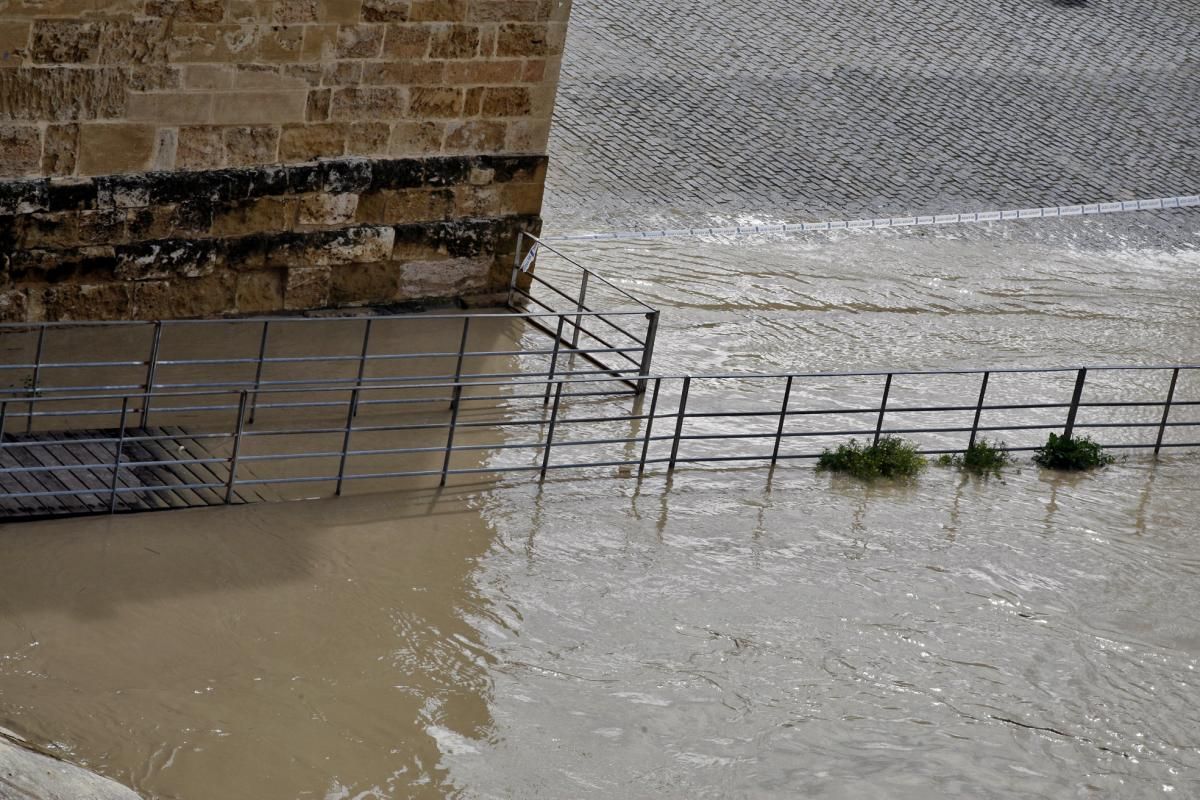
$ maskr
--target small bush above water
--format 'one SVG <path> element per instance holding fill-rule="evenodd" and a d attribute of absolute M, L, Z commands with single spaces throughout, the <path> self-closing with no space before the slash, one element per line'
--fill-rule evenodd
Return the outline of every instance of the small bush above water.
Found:
<path fill-rule="evenodd" d="M 1115 458 L 1103 450 L 1102 446 L 1085 437 L 1069 437 L 1051 433 L 1046 444 L 1037 450 L 1034 456 L 1035 463 L 1049 469 L 1068 471 L 1078 471 L 1094 469 L 1113 463 Z"/>
<path fill-rule="evenodd" d="M 916 446 L 900 438 L 888 436 L 880 439 L 878 443 L 870 445 L 859 444 L 857 440 L 839 446 L 835 451 L 825 450 L 820 456 L 817 463 L 817 470 L 844 473 L 863 480 L 872 480 L 880 478 L 899 478 L 916 476 L 924 467 L 927 461 L 917 453 Z"/>
<path fill-rule="evenodd" d="M 978 475 L 998 474 L 1003 467 L 1012 461 L 1011 455 L 1002 448 L 1006 447 L 1004 442 L 991 443 L 984 439 L 980 439 L 968 447 L 964 453 L 953 455 L 944 455 L 939 458 L 939 463 L 944 466 L 955 466 Z"/>

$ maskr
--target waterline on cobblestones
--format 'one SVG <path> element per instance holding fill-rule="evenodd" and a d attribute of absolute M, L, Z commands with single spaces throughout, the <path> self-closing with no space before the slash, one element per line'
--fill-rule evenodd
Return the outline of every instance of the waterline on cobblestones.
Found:
<path fill-rule="evenodd" d="M 1053 219 L 1069 217 L 1144 211 L 1159 211 L 1200 207 L 1200 194 L 1160 198 L 1105 202 L 1063 206 L 1053 206 L 948 214 L 908 216 L 815 222 L 768 224 L 745 224 L 729 227 L 697 226 L 674 229 L 547 235 L 544 239 L 551 241 L 610 241 L 704 236 L 734 236 L 762 234 L 810 232 L 855 229 L 877 229 L 937 225 L 993 223 L 1035 219 Z"/>

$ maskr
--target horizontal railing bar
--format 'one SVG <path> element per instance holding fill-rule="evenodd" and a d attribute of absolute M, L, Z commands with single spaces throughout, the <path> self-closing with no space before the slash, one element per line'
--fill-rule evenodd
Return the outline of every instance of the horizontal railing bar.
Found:
<path fill-rule="evenodd" d="M 669 462 L 667 457 L 638 460 L 621 460 L 548 464 L 547 469 L 579 469 L 660 464 Z M 235 481 L 234 487 L 337 481 L 337 475 L 322 475 L 281 478 L 254 478 Z M 224 487 L 224 483 L 200 483 L 153 486 L 117 487 L 117 494 L 170 491 L 177 489 L 216 489 Z M 771 461 L 773 454 L 740 456 L 678 457 L 676 462 L 682 464 L 721 463 L 745 461 Z M 442 470 L 418 470 L 343 475 L 343 480 L 366 480 L 440 475 Z M 542 470 L 541 466 L 500 465 L 490 467 L 449 469 L 446 474 L 468 474 L 528 472 Z M 96 493 L 96 490 L 62 490 L 35 492 L 15 492 L 4 495 L 10 498 L 25 498 L 80 497 Z M 779 453 L 775 458 L 785 460 L 818 459 L 821 453 Z M 1153 449 L 1154 443 L 1140 444 L 1104 444 L 1100 446 L 1112 449 Z M 1162 448 L 1200 448 L 1199 442 L 1162 443 Z M 959 454 L 962 450 L 918 450 L 921 455 Z M 1029 452 L 1040 448 L 1031 446 L 1000 448 L 1008 452 Z M 122 463 L 121 470 L 137 465 L 141 462 L 127 465 Z M 100 468 L 113 469 L 111 463 Z"/>
<path fill-rule="evenodd" d="M 114 465 L 112 461 L 104 464 L 64 464 L 29 467 L 10 467 L 0 470 L 0 474 L 9 474 L 22 473 L 26 474 L 101 469 L 112 470 Z M 210 458 L 206 459 L 167 460 L 153 461 L 123 461 L 120 466 L 121 469 L 140 467 L 172 465 L 211 464 L 227 463 L 229 459 L 221 458 Z M 107 492 L 107 489 L 78 490 L 85 494 L 93 494 L 98 491 Z"/>
<path fill-rule="evenodd" d="M 599 319 L 634 342 L 644 347 L 646 342 L 610 320 L 603 316 L 599 316 Z M 580 325 L 575 324 L 572 320 L 567 320 L 571 325 L 591 338 L 607 346 L 614 346 L 598 334 Z M 519 287 L 515 287 L 514 291 L 529 300 L 545 308 L 552 308 L 540 300 Z M 577 299 L 562 295 L 573 303 L 577 303 Z M 563 313 L 564 317 L 569 316 Z"/>
<path fill-rule="evenodd" d="M 535 235 L 526 232 L 525 236 L 534 241 L 539 247 L 555 255 L 579 269 L 589 274 L 610 288 L 651 311 L 655 310 L 654 308 L 630 293 L 612 283 L 602 276 L 588 269 Z"/>
<path fill-rule="evenodd" d="M 694 380 L 753 380 L 786 378 L 871 377 L 886 376 L 888 372 L 861 372 L 855 373 L 741 374 L 708 374 L 690 377 Z M 80 396 L 69 398 L 44 398 L 23 396 L 6 398 L 24 403 L 75 401 L 85 399 L 115 399 L 143 397 L 148 393 L 141 392 L 124 395 L 106 395 Z M 262 389 L 260 394 L 277 394 L 295 392 L 345 391 L 345 387 L 316 387 L 312 388 L 292 388 Z M 891 372 L 894 376 L 913 375 L 959 375 L 982 374 L 984 370 L 967 371 Z M 209 391 L 163 394 L 154 393 L 155 401 L 174 396 L 193 396 L 221 394 L 236 394 L 234 390 L 211 390 Z M 575 380 L 574 382 L 630 382 L 626 377 L 595 377 Z M 1200 370 L 1200 367 L 1114 367 L 1110 369 Z M 1032 374 L 1077 372 L 1077 368 L 1048 369 L 1020 371 Z M 649 374 L 647 380 L 682 380 L 687 375 Z M 514 381 L 475 382 L 475 385 L 509 385 L 522 382 Z M 364 391 L 411 388 L 402 386 L 382 386 L 378 387 L 362 387 Z M 1173 401 L 1172 405 L 1197 405 L 1200 401 Z M 1024 407 L 1020 405 L 1005 406 L 984 406 L 998 409 Z M 434 385 L 452 388 L 455 384 L 447 383 Z M 1046 404 L 1047 407 L 1055 407 L 1060 404 Z M 992 370 L 993 374 L 1005 370 Z M 573 382 L 568 377 L 563 382 Z M 540 382 L 524 382 L 532 384 Z"/>
<path fill-rule="evenodd" d="M 148 361 L 143 360 L 139 361 L 84 362 L 79 363 L 69 362 L 56 363 L 48 362 L 40 364 L 40 369 L 65 368 L 74 368 L 103 367 L 107 368 L 120 367 L 139 367 L 148 365 Z M 0 365 L 0 369 L 23 369 L 27 370 L 39 367 L 35 362 L 27 364 L 10 364 Z"/>
<path fill-rule="evenodd" d="M 131 327 L 153 327 L 160 324 L 164 327 L 227 325 L 234 326 L 259 326 L 266 321 L 273 325 L 291 324 L 345 323 L 362 323 L 369 319 L 376 323 L 399 322 L 420 322 L 432 320 L 461 320 L 467 317 L 474 319 L 525 319 L 537 317 L 568 316 L 563 313 L 515 312 L 500 311 L 496 312 L 478 312 L 393 314 L 377 315 L 366 314 L 350 316 L 326 317 L 280 316 L 241 317 L 234 319 L 143 320 L 99 320 L 24 322 L 0 322 L 0 332 L 9 329 L 33 332 L 41 328 Z M 643 316 L 644 311 L 609 311 L 584 313 L 588 315 Z"/>
<path fill-rule="evenodd" d="M 173 442 L 177 443 L 181 439 L 192 440 L 213 439 L 217 438 L 224 439 L 232 438 L 235 434 L 231 432 L 225 433 L 189 433 L 176 436 L 166 434 L 159 436 L 152 436 L 98 437 L 63 440 L 37 440 L 6 442 L 0 443 L 0 449 L 15 449 L 37 447 L 49 447 L 66 446 L 82 444 L 113 444 L 123 442 Z"/>
<path fill-rule="evenodd" d="M 610 320 L 604 312 L 597 312 L 585 305 L 580 304 L 578 298 L 572 297 L 560 291 L 534 275 L 533 280 L 549 286 L 557 293 L 572 303 L 582 312 L 581 316 L 586 315 L 592 315 L 597 319 L 623 334 L 640 345 L 645 346 L 647 341 L 636 336 Z M 570 319 L 566 320 L 576 329 L 598 341 L 604 341 L 600 336 L 582 325 L 578 320 Z M 546 308 L 551 307 L 536 298 L 520 287 L 515 287 L 516 292 Z"/>

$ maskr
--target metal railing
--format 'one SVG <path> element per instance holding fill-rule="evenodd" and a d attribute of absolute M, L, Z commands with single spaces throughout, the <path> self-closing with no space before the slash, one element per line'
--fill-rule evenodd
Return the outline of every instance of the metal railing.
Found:
<path fill-rule="evenodd" d="M 0 346 L 8 355 L 0 365 L 0 394 L 34 397 L 112 391 L 139 391 L 147 396 L 140 412 L 143 426 L 149 422 L 155 394 L 165 391 L 359 385 L 539 375 L 527 367 L 529 360 L 549 359 L 547 378 L 602 374 L 617 378 L 633 393 L 644 392 L 653 354 L 660 312 L 531 235 L 522 233 L 518 238 L 507 311 L 499 313 L 419 313 L 359 316 L 309 316 L 194 320 L 22 323 L 0 323 Z M 539 248 L 561 260 L 553 268 L 555 281 L 531 273 Z M 515 324 L 550 337 L 547 346 L 529 345 L 515 330 L 499 336 L 496 328 Z M 488 371 L 484 365 L 506 357 L 518 361 L 509 371 Z M 574 357 L 565 368 L 559 364 L 560 350 L 566 346 Z M 561 289 L 579 280 L 578 294 Z M 575 367 L 575 360 L 588 362 L 595 369 Z M 471 347 L 471 337 L 488 345 Z M 404 368 L 389 372 L 388 363 Z M 457 341 L 455 351 L 445 346 Z"/>
<path fill-rule="evenodd" d="M 670 473 L 684 465 L 768 464 L 817 458 L 822 451 L 855 437 L 873 441 L 893 434 L 913 440 L 924 455 L 959 452 L 982 437 L 1004 441 L 1006 451 L 1032 451 L 1049 432 L 1095 434 L 1107 448 L 1142 449 L 1157 456 L 1165 449 L 1200 447 L 1193 429 L 1200 425 L 1200 365 L 1115 367 L 678 376 L 649 376 L 649 395 L 622 399 L 608 385 L 624 380 L 607 376 L 486 379 L 380 385 L 224 389 L 157 394 L 111 393 L 84 397 L 92 411 L 86 437 L 73 440 L 83 453 L 112 453 L 105 459 L 30 458 L 23 465 L 5 470 L 6 479 L 21 485 L 9 498 L 48 505 L 61 498 L 97 497 L 97 482 L 73 487 L 68 477 L 86 472 L 100 477 L 109 511 L 126 495 L 185 490 L 211 493 L 216 502 L 233 503 L 243 490 L 273 490 L 280 499 L 337 495 L 352 483 L 382 489 L 399 480 L 427 479 L 444 486 L 453 476 L 545 475 L 554 470 L 617 470 L 640 479 L 649 472 Z M 79 419 L 72 397 L 0 399 L 0 437 L 13 422 Z M 177 425 L 204 448 L 199 455 L 130 461 L 123 454 L 131 445 L 172 444 L 180 433 L 149 431 L 134 422 L 153 400 L 160 425 Z M 159 487 L 132 480 L 134 469 L 187 465 L 201 479 Z M 63 442 L 9 441 L 3 447 L 48 452 Z"/>
<path fill-rule="evenodd" d="M 639 478 L 680 468 L 810 460 L 852 438 L 908 437 L 924 455 L 960 452 L 984 437 L 1012 452 L 1034 450 L 1050 432 L 1093 434 L 1104 447 L 1160 453 L 1166 448 L 1200 448 L 1200 365 L 766 374 L 654 375 L 651 368 L 660 312 L 531 234 L 520 236 L 508 289 L 510 312 L 188 321 L 0 325 L 0 381 L 10 384 L 0 397 L 0 516 L 33 516 L 338 495 L 349 485 L 370 489 L 429 479 L 443 485 L 456 476 L 538 475 L 557 470 L 616 470 Z"/>
<path fill-rule="evenodd" d="M 588 309 L 584 302 L 590 271 L 581 272 L 582 292 L 569 313 L 556 311 L 550 303 L 522 293 L 546 311 L 197 320 L 28 323 L 0 324 L 0 344 L 10 355 L 0 366 L 0 396 L 36 398 L 111 392 L 138 392 L 146 397 L 138 412 L 143 427 L 151 423 L 155 394 L 191 390 L 337 386 L 460 380 L 464 378 L 581 377 L 596 374 L 622 379 L 615 391 L 643 392 L 651 364 L 658 320 L 658 310 L 616 311 Z M 550 340 L 542 346 L 523 340 L 525 330 L 546 335 Z M 558 296 L 566 296 L 557 286 L 539 277 L 538 282 Z M 26 432 L 31 432 L 34 415 L 26 415 Z M 257 408 L 256 400 L 249 409 L 252 420 Z"/>
<path fill-rule="evenodd" d="M 531 305 L 549 312 L 563 311 L 562 302 L 574 307 L 575 319 L 571 331 L 571 346 L 577 348 L 581 332 L 600 343 L 608 342 L 605 337 L 634 337 L 625 327 L 603 315 L 596 319 L 604 328 L 601 332 L 589 331 L 582 326 L 581 320 L 598 309 L 626 309 L 623 313 L 642 313 L 646 319 L 646 333 L 640 341 L 647 356 L 636 363 L 641 380 L 631 385 L 639 395 L 646 390 L 645 377 L 649 375 L 660 315 L 659 311 L 533 234 L 523 232 L 518 237 L 508 296 L 508 306 L 515 309 Z M 626 354 L 622 359 L 631 364 L 636 362 Z M 543 275 L 536 274 L 533 269 L 537 264 Z M 533 294 L 536 288 L 546 289 L 541 294 Z M 578 291 L 572 286 L 578 277 Z"/>

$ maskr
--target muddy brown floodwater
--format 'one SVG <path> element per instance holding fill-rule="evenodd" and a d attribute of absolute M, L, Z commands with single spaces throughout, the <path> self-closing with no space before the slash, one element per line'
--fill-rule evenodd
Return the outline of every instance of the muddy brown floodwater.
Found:
<path fill-rule="evenodd" d="M 691 469 L 638 481 L 607 472 L 555 474 L 542 485 L 523 479 L 308 502 L 6 526 L 0 530 L 0 723 L 157 799 L 478 797 L 1185 798 L 1200 795 L 1200 456 L 1177 451 L 1157 463 L 1137 455 L 1091 476 L 1058 476 L 1022 461 L 999 479 L 976 479 L 933 467 L 912 484 L 868 486 L 815 473 L 808 465 L 742 470 Z M 827 237 L 594 245 L 578 250 L 603 273 L 665 307 L 657 364 L 663 369 L 730 370 L 1193 362 L 1200 358 L 1200 258 L 1187 235 L 1175 242 L 1107 235 L 1104 225 L 1079 223 L 919 233 L 873 232 Z"/>

